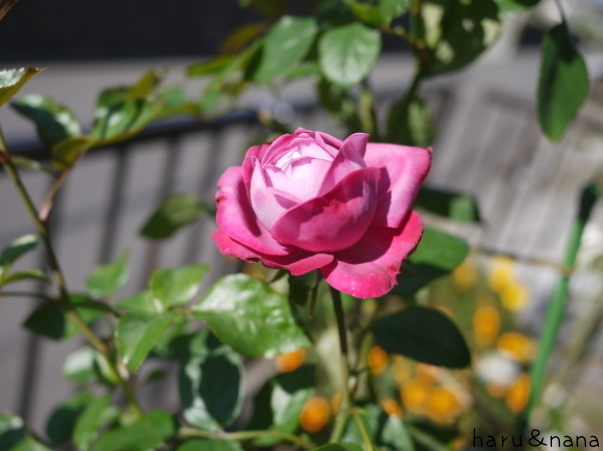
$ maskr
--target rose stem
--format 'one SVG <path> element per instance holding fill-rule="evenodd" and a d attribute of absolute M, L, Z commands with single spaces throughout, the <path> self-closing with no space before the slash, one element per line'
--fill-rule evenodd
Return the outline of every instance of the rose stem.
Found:
<path fill-rule="evenodd" d="M 0 161 L 4 166 L 9 177 L 13 183 L 45 246 L 47 259 L 54 280 L 59 290 L 61 303 L 68 307 L 67 316 L 76 325 L 92 346 L 97 351 L 107 357 L 120 383 L 132 411 L 139 416 L 142 412 L 127 381 L 122 378 L 107 346 L 100 340 L 78 312 L 74 309 L 70 299 L 66 281 L 55 253 L 54 248 L 50 239 L 48 227 L 40 218 L 36 208 L 16 168 L 11 160 L 1 129 L 0 130 Z"/>
<path fill-rule="evenodd" d="M 564 315 L 566 302 L 568 296 L 570 276 L 566 273 L 560 278 L 553 294 L 547 311 L 539 341 L 538 354 L 530 372 L 531 389 L 527 406 L 520 419 L 520 429 L 523 434 L 528 424 L 529 418 L 533 410 L 539 401 L 547 365 L 549 358 L 554 346 L 559 328 Z M 575 219 L 567 246 L 564 262 L 564 268 L 574 268 L 583 232 L 598 195 L 597 187 L 593 184 L 589 184 L 582 190 L 578 214 Z"/>
<path fill-rule="evenodd" d="M 349 388 L 349 375 L 347 339 L 345 321 L 345 317 L 341 300 L 341 296 L 340 292 L 332 287 L 330 288 L 338 329 L 341 354 L 340 359 L 340 364 L 342 380 L 342 394 L 334 428 L 329 441 L 336 442 L 341 438 L 349 413 L 351 402 Z"/>

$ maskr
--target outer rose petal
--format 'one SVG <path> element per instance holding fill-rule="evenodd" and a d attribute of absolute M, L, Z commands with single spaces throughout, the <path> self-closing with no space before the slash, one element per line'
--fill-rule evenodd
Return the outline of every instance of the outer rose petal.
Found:
<path fill-rule="evenodd" d="M 252 250 L 233 240 L 221 229 L 217 229 L 212 236 L 215 241 L 217 246 L 221 253 L 228 254 L 245 261 L 252 262 L 260 261 L 266 266 L 273 268 L 283 268 L 288 270 L 294 275 L 300 275 L 322 267 L 332 262 L 334 257 L 330 254 L 314 254 L 297 249 L 293 249 L 290 255 L 282 256 L 268 256 Z"/>
<path fill-rule="evenodd" d="M 280 243 L 292 245 L 302 249 L 314 252 L 333 252 L 348 248 L 362 237 L 372 222 L 376 206 L 377 192 L 380 170 L 376 168 L 364 168 L 351 173 L 340 181 L 337 186 L 327 193 L 296 206 L 284 213 L 274 224 L 270 231 L 271 235 Z"/>
<path fill-rule="evenodd" d="M 216 218 L 217 224 L 228 236 L 250 248 L 262 253 L 272 255 L 288 255 L 289 251 L 275 240 L 258 220 L 251 206 L 243 180 L 241 167 L 229 167 L 218 181 L 219 190 L 216 194 L 217 211 Z"/>
<path fill-rule="evenodd" d="M 318 195 L 324 194 L 332 189 L 346 176 L 350 173 L 359 169 L 368 167 L 362 157 L 365 153 L 369 135 L 362 133 L 357 133 L 348 137 L 343 143 L 340 149 L 323 178 Z"/>
<path fill-rule="evenodd" d="M 397 284 L 396 277 L 399 272 L 402 261 L 415 249 L 423 233 L 423 223 L 418 213 L 412 211 L 406 221 L 399 228 L 371 227 L 359 241 L 349 248 L 335 254 L 335 261 L 320 270 L 327 282 L 336 289 L 360 298 L 378 297 L 386 294 Z"/>
<path fill-rule="evenodd" d="M 379 187 L 379 201 L 373 225 L 397 228 L 405 218 L 420 187 L 428 173 L 431 162 L 431 148 L 427 149 L 390 144 L 378 143 L 368 143 L 364 159 L 368 167 L 383 167 Z"/>

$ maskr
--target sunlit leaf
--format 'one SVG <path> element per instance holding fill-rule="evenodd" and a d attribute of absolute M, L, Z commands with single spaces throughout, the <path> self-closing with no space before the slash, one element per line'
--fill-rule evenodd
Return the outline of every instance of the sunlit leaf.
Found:
<path fill-rule="evenodd" d="M 92 295 L 98 298 L 103 298 L 117 291 L 125 286 L 129 278 L 129 252 L 123 250 L 119 256 L 114 262 L 99 266 L 88 276 L 85 283 L 88 290 Z"/>
<path fill-rule="evenodd" d="M 297 18 L 289 16 L 283 16 L 272 28 L 266 36 L 262 52 L 261 62 L 254 74 L 254 79 L 259 82 L 267 82 L 278 76 L 285 74 L 298 64 L 307 54 L 314 40 L 315 36 L 318 31 L 318 27 L 314 18 Z"/>
<path fill-rule="evenodd" d="M 0 72 L 0 106 L 4 105 L 12 97 L 20 90 L 27 81 L 40 72 L 45 68 L 25 67 L 26 68 L 2 70 Z"/>
<path fill-rule="evenodd" d="M 58 103 L 50 97 L 38 94 L 29 94 L 11 102 L 11 106 L 22 115 L 33 121 L 36 126 L 37 132 L 40 138 L 47 146 L 51 147 L 64 139 L 77 136 L 81 134 L 81 127 L 77 119 L 72 111 L 63 105 Z"/>
<path fill-rule="evenodd" d="M 72 439 L 77 448 L 83 451 L 88 451 L 91 445 L 100 433 L 102 427 L 107 423 L 115 419 L 119 413 L 118 407 L 112 405 L 112 401 L 110 395 L 106 395 L 93 399 L 88 403 L 76 422 L 73 430 Z"/>
<path fill-rule="evenodd" d="M 94 369 L 95 351 L 88 347 L 82 347 L 68 355 L 62 368 L 62 372 L 65 377 L 76 383 L 81 384 L 88 382 L 94 375 Z"/>
<path fill-rule="evenodd" d="M 541 0 L 495 0 L 499 8 L 499 13 L 502 15 L 506 15 L 512 13 L 518 12 L 532 7 L 538 4 Z"/>
<path fill-rule="evenodd" d="M 150 282 L 150 288 L 153 298 L 158 300 L 166 307 L 181 305 L 191 300 L 197 293 L 204 276 L 209 269 L 209 265 L 203 263 L 185 266 L 177 268 L 171 268 L 159 269 L 153 272 Z"/>
<path fill-rule="evenodd" d="M 0 278 L 7 273 L 11 266 L 18 258 L 34 249 L 37 246 L 39 239 L 36 235 L 28 234 L 14 240 L 9 243 L 2 251 L 0 255 Z"/>
<path fill-rule="evenodd" d="M 68 170 L 76 163 L 77 159 L 81 156 L 98 142 L 96 138 L 88 136 L 77 136 L 79 137 L 68 138 L 59 142 L 53 146 L 51 153 L 51 160 L 54 167 L 59 170 Z"/>
<path fill-rule="evenodd" d="M 344 88 L 352 86 L 359 82 L 366 77 L 377 60 L 381 47 L 381 37 L 378 31 L 369 28 L 359 23 L 353 23 L 328 30 L 319 40 L 319 61 L 322 72 L 330 81 Z"/>
<path fill-rule="evenodd" d="M 225 343 L 247 357 L 270 357 L 310 346 L 310 341 L 304 332 L 296 323 L 290 308 L 287 297 L 271 289 L 266 283 L 242 274 L 238 274 L 224 277 L 216 282 L 202 299 L 193 306 L 194 316 L 207 322 L 214 333 Z"/>
<path fill-rule="evenodd" d="M 0 287 L 8 284 L 20 281 L 27 280 L 35 280 L 44 282 L 49 283 L 51 282 L 49 278 L 40 270 L 32 269 L 30 270 L 26 270 L 13 273 L 0 278 Z"/>
<path fill-rule="evenodd" d="M 433 138 L 435 131 L 435 127 L 428 104 L 419 98 L 414 98 L 410 100 L 403 98 L 392 106 L 388 120 L 388 128 L 387 141 L 394 143 L 412 146 L 425 147 L 432 143 Z"/>
<path fill-rule="evenodd" d="M 8 451 L 25 437 L 25 430 L 23 421 L 20 417 L 0 412 L 0 451 Z"/>
<path fill-rule="evenodd" d="M 389 24 L 393 19 L 402 15 L 407 12 L 413 0 L 379 0 L 378 5 L 382 15 L 385 24 Z"/>

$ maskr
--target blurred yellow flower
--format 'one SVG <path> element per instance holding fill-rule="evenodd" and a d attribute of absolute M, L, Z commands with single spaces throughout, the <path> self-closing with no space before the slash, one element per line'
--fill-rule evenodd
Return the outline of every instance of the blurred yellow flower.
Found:
<path fill-rule="evenodd" d="M 478 276 L 478 271 L 475 265 L 467 261 L 465 261 L 455 268 L 451 275 L 453 284 L 458 290 L 462 291 L 466 291 L 474 287 L 476 283 Z"/>
<path fill-rule="evenodd" d="M 492 266 L 488 280 L 488 285 L 492 290 L 500 293 L 508 284 L 513 283 L 515 279 L 514 262 L 511 258 L 503 256 L 497 256 L 492 258 Z"/>
<path fill-rule="evenodd" d="M 479 346 L 486 347 L 492 345 L 498 334 L 500 329 L 500 314 L 496 308 L 489 306 L 480 306 L 477 310 L 473 318 L 473 327 L 476 341 Z"/>
<path fill-rule="evenodd" d="M 429 381 L 418 379 L 414 379 L 403 385 L 401 389 L 401 397 L 405 408 L 415 413 L 423 413 L 425 409 L 425 401 L 426 401 L 428 392 L 432 385 Z"/>
<path fill-rule="evenodd" d="M 317 432 L 324 428 L 328 422 L 330 417 L 330 411 L 329 404 L 323 397 L 314 397 L 305 404 L 300 415 L 300 426 L 306 431 L 312 433 Z"/>
<path fill-rule="evenodd" d="M 380 401 L 380 405 L 387 414 L 391 416 L 402 417 L 402 411 L 400 405 L 395 399 L 389 398 L 388 399 L 384 399 Z"/>
<path fill-rule="evenodd" d="M 449 420 L 460 413 L 462 409 L 461 403 L 458 397 L 451 388 L 444 386 L 435 387 L 428 391 L 426 401 L 427 413 L 430 418 L 441 422 Z"/>
<path fill-rule="evenodd" d="M 511 411 L 517 414 L 523 410 L 527 403 L 530 391 L 530 383 L 528 374 L 523 373 L 510 388 L 506 396 L 506 403 Z"/>
<path fill-rule="evenodd" d="M 529 290 L 524 284 L 515 281 L 506 285 L 500 292 L 502 305 L 507 309 L 511 311 L 520 311 L 525 307 L 529 298 Z"/>
<path fill-rule="evenodd" d="M 497 345 L 498 349 L 503 353 L 516 360 L 523 363 L 529 363 L 533 358 L 535 347 L 534 341 L 530 338 L 518 332 L 506 332 L 498 340 Z"/>
<path fill-rule="evenodd" d="M 487 391 L 490 395 L 491 396 L 495 398 L 503 398 L 507 395 L 509 387 L 493 382 L 488 382 L 486 385 L 486 389 Z"/>
<path fill-rule="evenodd" d="M 380 375 L 385 369 L 388 363 L 389 359 L 389 355 L 383 349 L 378 346 L 373 346 L 370 350 L 367 358 L 368 362 L 367 363 L 373 375 Z"/>
<path fill-rule="evenodd" d="M 275 358 L 275 366 L 277 370 L 282 373 L 291 372 L 297 369 L 304 364 L 306 356 L 305 349 L 299 349 L 285 354 L 280 355 Z"/>

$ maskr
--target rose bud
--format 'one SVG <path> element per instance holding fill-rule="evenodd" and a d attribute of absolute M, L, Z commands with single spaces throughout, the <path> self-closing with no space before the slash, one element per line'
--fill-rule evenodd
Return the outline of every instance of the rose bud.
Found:
<path fill-rule="evenodd" d="M 284 268 L 296 276 L 319 268 L 327 283 L 336 289 L 360 298 L 378 297 L 388 293 L 396 283 L 402 261 L 416 248 L 423 231 L 423 223 L 419 215 L 410 209 L 413 201 L 430 168 L 431 150 L 384 143 L 368 143 L 368 134 L 358 133 L 350 136 L 342 142 L 326 133 L 298 129 L 294 134 L 280 136 L 271 142 L 250 148 L 246 153 L 242 166 L 228 168 L 218 181 L 219 190 L 216 195 L 218 228 L 213 236 L 220 251 L 248 262 L 261 262 L 269 268 Z"/>

